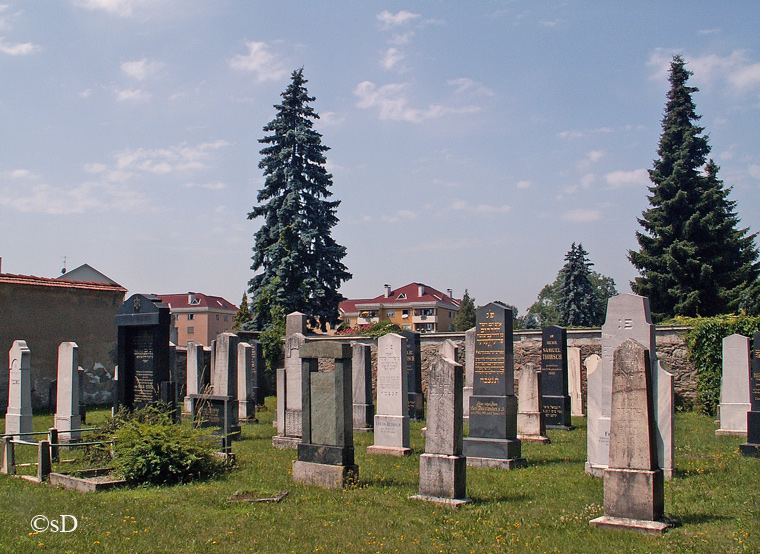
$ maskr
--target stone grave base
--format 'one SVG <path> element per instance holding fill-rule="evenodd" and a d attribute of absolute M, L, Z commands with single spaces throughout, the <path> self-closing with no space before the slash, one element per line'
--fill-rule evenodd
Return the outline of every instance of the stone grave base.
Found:
<path fill-rule="evenodd" d="M 548 429 L 559 430 L 563 430 L 567 431 L 576 429 L 575 428 L 575 427 L 571 425 L 553 425 L 547 424 L 546 427 Z"/>
<path fill-rule="evenodd" d="M 746 437 L 748 432 L 744 431 L 731 429 L 721 429 L 716 429 L 715 434 L 717 436 L 731 436 Z"/>
<path fill-rule="evenodd" d="M 604 466 L 593 465 L 586 461 L 585 466 L 585 473 L 589 474 L 595 477 L 601 478 L 604 476 L 604 472 L 607 468 Z"/>
<path fill-rule="evenodd" d="M 283 436 L 275 435 L 272 439 L 272 443 L 273 447 L 280 449 L 297 449 L 298 445 L 301 441 L 301 437 Z"/>
<path fill-rule="evenodd" d="M 354 427 L 353 430 L 356 433 L 362 433 L 373 432 L 373 428 L 371 427 Z"/>
<path fill-rule="evenodd" d="M 468 457 L 466 458 L 468 466 L 478 468 L 494 468 L 506 470 L 510 470 L 525 467 L 527 467 L 527 461 L 525 458 L 501 459 L 474 457 Z"/>
<path fill-rule="evenodd" d="M 125 485 L 127 481 L 113 477 L 111 468 L 98 468 L 100 469 L 82 470 L 70 474 L 62 473 L 49 473 L 48 480 L 51 485 L 58 485 L 64 488 L 84 493 L 106 490 Z"/>
<path fill-rule="evenodd" d="M 608 468 L 604 474 L 604 514 L 610 517 L 629 518 L 634 520 L 659 521 L 663 518 L 664 504 L 664 478 L 662 470 L 644 470 Z"/>
<path fill-rule="evenodd" d="M 419 495 L 415 495 L 408 498 L 418 500 L 435 503 L 440 505 L 454 509 L 458 508 L 461 506 L 472 502 L 472 500 L 468 498 L 456 499 L 435 497 L 429 496 Z"/>
<path fill-rule="evenodd" d="M 376 455 L 398 456 L 398 457 L 411 455 L 413 453 L 413 449 L 409 448 L 401 447 L 384 446 L 376 445 L 372 445 L 367 448 L 367 454 Z"/>
<path fill-rule="evenodd" d="M 522 441 L 536 442 L 544 444 L 548 444 L 552 442 L 548 436 L 538 435 L 524 435 L 518 434 L 517 438 Z"/>
<path fill-rule="evenodd" d="M 745 443 L 740 445 L 740 451 L 744 456 L 759 457 L 760 459 L 760 444 Z"/>
<path fill-rule="evenodd" d="M 293 482 L 329 489 L 339 489 L 357 483 L 359 473 L 358 466 L 354 465 L 347 466 L 322 464 L 295 460 L 292 465 Z"/>
<path fill-rule="evenodd" d="M 515 438 L 511 439 L 501 439 L 472 437 L 468 437 L 463 440 L 464 455 L 468 458 L 488 458 L 506 460 L 522 458 L 521 451 L 521 441 Z"/>
<path fill-rule="evenodd" d="M 595 527 L 611 529 L 625 529 L 646 534 L 657 535 L 665 533 L 669 528 L 673 526 L 673 522 L 666 520 L 650 521 L 652 520 L 641 520 L 604 516 L 589 521 L 589 524 Z"/>
<path fill-rule="evenodd" d="M 420 455 L 420 469 L 419 496 L 426 497 L 457 499 L 464 499 L 466 495 L 466 459 L 462 456 L 451 456 L 440 454 L 426 454 Z"/>

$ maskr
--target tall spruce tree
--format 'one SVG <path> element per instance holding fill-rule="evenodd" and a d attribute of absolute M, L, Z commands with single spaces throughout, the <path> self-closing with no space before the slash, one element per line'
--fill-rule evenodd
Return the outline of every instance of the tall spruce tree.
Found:
<path fill-rule="evenodd" d="M 649 207 L 638 220 L 644 230 L 636 233 L 640 251 L 629 251 L 628 258 L 641 275 L 631 283 L 632 291 L 649 298 L 653 317 L 658 320 L 678 315 L 695 316 L 710 316 L 736 310 L 747 288 L 756 282 L 760 269 L 754 234 L 748 234 L 748 229 L 737 229 L 740 221 L 735 211 L 736 203 L 728 199 L 730 188 L 726 189 L 718 178 L 718 166 L 707 158 L 710 152 L 707 136 L 703 135 L 704 128 L 695 123 L 701 118 L 696 114 L 692 94 L 699 90 L 686 84 L 691 72 L 686 69 L 684 60 L 676 55 L 671 63 L 669 80 L 671 84 L 663 120 L 657 159 L 649 173 L 653 186 L 649 187 Z"/>
<path fill-rule="evenodd" d="M 474 299 L 470 297 L 467 289 L 465 289 L 457 314 L 454 321 L 454 331 L 461 332 L 466 331 L 475 326 L 476 322 L 476 309 Z"/>
<path fill-rule="evenodd" d="M 590 278 L 591 272 L 590 268 L 592 264 L 587 257 L 587 253 L 580 244 L 572 243 L 571 249 L 564 258 L 566 262 L 561 271 L 562 279 L 559 293 L 560 297 L 558 309 L 561 315 L 562 323 L 568 326 L 593 326 L 599 324 L 598 303 L 596 292 Z"/>
<path fill-rule="evenodd" d="M 325 169 L 327 147 L 321 144 L 321 134 L 313 129 L 313 121 L 320 118 L 309 104 L 315 100 L 308 95 L 302 67 L 292 73 L 291 82 L 282 94 L 283 102 L 274 106 L 277 111 L 275 118 L 263 128 L 268 135 L 258 141 L 266 145 L 259 153 L 263 156 L 258 166 L 264 170 L 265 182 L 257 197 L 258 204 L 248 215 L 248 219 L 263 218 L 263 225 L 254 235 L 255 240 L 252 270 L 257 273 L 249 282 L 255 312 L 254 321 L 257 329 L 269 328 L 279 323 L 288 312 L 299 311 L 307 315 L 312 326 L 318 323 L 324 331 L 327 324 L 336 324 L 338 320 L 338 303 L 345 298 L 338 292 L 340 285 L 352 277 L 342 261 L 347 251 L 331 237 L 331 230 L 338 222 L 336 210 L 340 202 L 326 200 L 331 196 L 332 176 Z"/>
<path fill-rule="evenodd" d="M 243 294 L 239 308 L 234 318 L 232 329 L 233 331 L 244 330 L 244 326 L 253 319 L 250 311 L 247 294 L 243 292 Z"/>

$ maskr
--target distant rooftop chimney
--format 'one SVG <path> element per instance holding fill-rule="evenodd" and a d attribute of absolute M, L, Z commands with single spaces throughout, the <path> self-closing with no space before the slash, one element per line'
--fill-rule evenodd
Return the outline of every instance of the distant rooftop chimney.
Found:
<path fill-rule="evenodd" d="M 453 291 L 450 287 L 448 290 L 447 288 L 447 294 L 449 298 L 453 299 Z"/>
<path fill-rule="evenodd" d="M 418 284 L 418 297 L 422 297 L 425 293 L 425 286 L 422 284 Z"/>
<path fill-rule="evenodd" d="M 391 294 L 391 287 L 389 284 L 385 284 L 384 286 L 385 288 L 384 298 L 389 298 Z"/>

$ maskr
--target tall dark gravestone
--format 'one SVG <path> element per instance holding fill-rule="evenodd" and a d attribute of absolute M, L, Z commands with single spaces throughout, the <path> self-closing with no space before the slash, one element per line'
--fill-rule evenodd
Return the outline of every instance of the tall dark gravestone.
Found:
<path fill-rule="evenodd" d="M 571 401 L 568 389 L 567 330 L 558 326 L 551 326 L 543 329 L 542 336 L 541 369 L 541 391 L 546 427 L 550 429 L 572 429 L 571 416 Z"/>
<path fill-rule="evenodd" d="M 406 361 L 408 384 L 408 399 L 409 417 L 413 420 L 424 420 L 424 398 L 422 390 L 422 374 L 421 351 L 420 333 L 412 331 L 403 331 L 398 333 L 405 338 L 407 347 L 406 357 Z"/>
<path fill-rule="evenodd" d="M 752 362 L 750 378 L 750 410 L 747 414 L 747 443 L 740 445 L 740 449 L 743 455 L 760 457 L 760 332 L 756 332 L 753 339 L 752 356 Z"/>
<path fill-rule="evenodd" d="M 467 465 L 475 467 L 497 467 L 503 469 L 511 469 L 527 465 L 521 454 L 521 441 L 517 439 L 517 399 L 514 394 L 513 314 L 511 310 L 499 303 L 492 303 L 477 309 L 473 393 L 470 400 L 469 436 L 464 439 L 464 454 L 467 458 Z"/>
<path fill-rule="evenodd" d="M 115 407 L 124 406 L 131 410 L 161 401 L 174 406 L 174 385 L 170 376 L 170 335 L 171 325 L 170 308 L 153 295 L 134 294 L 117 311 L 115 318 L 118 334 L 117 358 L 119 367 L 116 388 Z"/>

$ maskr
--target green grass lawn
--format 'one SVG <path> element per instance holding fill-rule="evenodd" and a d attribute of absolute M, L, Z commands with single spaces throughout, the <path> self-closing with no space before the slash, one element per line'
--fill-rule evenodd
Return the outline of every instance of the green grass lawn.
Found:
<path fill-rule="evenodd" d="M 272 448 L 272 397 L 269 411 L 259 413 L 260 424 L 243 424 L 242 440 L 233 444 L 240 468 L 210 481 L 167 487 L 147 487 L 83 494 L 0 474 L 0 552 L 264 552 L 273 553 L 402 552 L 482 553 L 495 552 L 760 552 L 760 459 L 750 459 L 738 454 L 739 438 L 715 437 L 713 420 L 690 412 L 676 415 L 676 478 L 665 485 L 665 515 L 679 519 L 679 526 L 660 537 L 591 528 L 587 521 L 602 514 L 603 481 L 584 474 L 586 436 L 584 419 L 573 419 L 578 428 L 570 432 L 550 431 L 551 445 L 522 443 L 529 467 L 512 471 L 468 469 L 468 495 L 474 502 L 455 511 L 407 498 L 417 493 L 419 457 L 424 448 L 419 424 L 412 424 L 414 455 L 404 458 L 366 456 L 366 447 L 372 443 L 372 434 L 355 434 L 356 459 L 360 469 L 360 483 L 355 489 L 332 491 L 293 484 L 290 467 L 296 451 Z M 36 514 L 58 519 L 62 513 L 76 516 L 79 527 L 72 533 L 32 532 L 31 521 Z M 228 503 L 234 492 L 251 491 L 264 498 L 285 490 L 290 492 L 280 503 Z M 35 415 L 35 431 L 52 425 L 52 416 Z M 88 425 L 103 422 L 106 410 L 89 413 Z M 37 457 L 30 447 L 18 454 L 19 462 Z"/>

